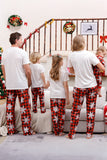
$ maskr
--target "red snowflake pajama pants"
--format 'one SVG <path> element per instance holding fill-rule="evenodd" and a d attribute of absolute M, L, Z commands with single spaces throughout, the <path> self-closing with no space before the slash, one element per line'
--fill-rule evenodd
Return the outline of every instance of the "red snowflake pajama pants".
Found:
<path fill-rule="evenodd" d="M 22 90 L 7 90 L 7 97 L 6 112 L 7 126 L 8 130 L 8 134 L 14 134 L 15 132 L 15 107 L 16 97 L 18 96 L 21 109 L 21 114 L 22 126 L 23 134 L 26 135 L 31 135 L 31 114 L 30 112 L 31 106 L 29 101 L 30 99 L 28 92 L 28 89 L 24 89 Z"/>
<path fill-rule="evenodd" d="M 52 98 L 51 100 L 50 98 L 51 109 L 51 113 L 53 125 L 54 133 L 55 135 L 59 135 L 59 133 L 62 133 L 64 128 L 65 113 L 65 99 L 60 99 Z"/>
<path fill-rule="evenodd" d="M 32 93 L 32 97 L 33 107 L 33 112 L 35 112 L 36 114 L 37 110 L 37 98 L 39 95 L 40 105 L 41 113 L 45 113 L 46 111 L 44 101 L 44 88 L 43 87 L 39 87 L 37 88 L 33 88 L 31 89 Z"/>
<path fill-rule="evenodd" d="M 72 139 L 74 137 L 76 130 L 79 120 L 81 108 L 82 105 L 84 100 L 84 96 L 86 96 L 86 101 L 87 117 L 87 137 L 90 137 L 93 133 L 94 128 L 95 114 L 96 103 L 97 95 L 97 87 L 88 88 L 86 89 L 82 89 L 74 87 L 73 94 L 74 101 L 73 102 L 73 107 L 71 113 L 70 129 L 68 136 Z"/>

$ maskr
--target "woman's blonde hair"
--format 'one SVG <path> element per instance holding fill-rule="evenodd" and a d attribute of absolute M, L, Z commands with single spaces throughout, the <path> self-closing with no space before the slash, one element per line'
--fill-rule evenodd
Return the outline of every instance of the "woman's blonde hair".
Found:
<path fill-rule="evenodd" d="M 30 56 L 30 60 L 33 64 L 37 63 L 37 61 L 41 58 L 41 54 L 37 52 L 33 52 Z"/>
<path fill-rule="evenodd" d="M 96 56 L 97 55 L 101 52 L 106 52 L 106 50 L 105 46 L 102 46 L 98 47 L 98 48 L 96 52 Z"/>
<path fill-rule="evenodd" d="M 55 80 L 53 81 L 59 80 L 60 76 L 60 67 L 61 67 L 60 63 L 63 59 L 62 56 L 57 54 L 57 55 L 52 56 L 52 66 L 50 71 L 50 75 L 51 79 Z"/>
<path fill-rule="evenodd" d="M 73 42 L 72 51 L 80 51 L 84 49 L 85 47 L 85 40 L 82 35 L 78 35 L 74 37 Z"/>

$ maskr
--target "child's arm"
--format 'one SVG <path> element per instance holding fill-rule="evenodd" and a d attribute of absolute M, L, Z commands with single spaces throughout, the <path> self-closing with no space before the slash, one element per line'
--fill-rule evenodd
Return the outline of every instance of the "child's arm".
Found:
<path fill-rule="evenodd" d="M 2 65 L 2 70 L 4 79 L 5 81 L 5 70 L 4 65 Z"/>
<path fill-rule="evenodd" d="M 50 85 L 50 82 L 48 80 L 47 83 L 45 87 L 46 90 Z"/>
<path fill-rule="evenodd" d="M 66 103 L 69 104 L 70 103 L 69 99 L 69 95 L 68 82 L 66 81 L 64 81 L 64 86 L 66 98 Z"/>
<path fill-rule="evenodd" d="M 68 67 L 70 72 L 70 73 L 75 74 L 74 69 L 73 67 Z"/>
<path fill-rule="evenodd" d="M 45 89 L 46 84 L 44 72 L 42 74 L 41 72 L 41 77 L 43 82 L 43 86 Z"/>

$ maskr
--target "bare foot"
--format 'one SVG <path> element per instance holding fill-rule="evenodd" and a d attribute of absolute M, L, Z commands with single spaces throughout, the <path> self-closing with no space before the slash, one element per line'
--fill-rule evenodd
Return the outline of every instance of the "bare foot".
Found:
<path fill-rule="evenodd" d="M 91 135 L 86 137 L 88 139 L 90 139 L 94 136 Z"/>
<path fill-rule="evenodd" d="M 37 133 L 34 131 L 33 130 L 32 135 L 35 135 Z"/>
<path fill-rule="evenodd" d="M 58 136 L 64 136 L 66 134 L 62 132 L 58 134 L 60 135 Z"/>

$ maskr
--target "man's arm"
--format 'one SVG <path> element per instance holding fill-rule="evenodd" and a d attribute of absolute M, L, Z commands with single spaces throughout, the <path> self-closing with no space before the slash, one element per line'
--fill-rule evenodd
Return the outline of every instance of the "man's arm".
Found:
<path fill-rule="evenodd" d="M 2 70 L 4 79 L 5 81 L 5 69 L 4 65 L 2 65 Z"/>
<path fill-rule="evenodd" d="M 27 79 L 28 79 L 28 87 L 32 86 L 31 85 L 31 72 L 30 65 L 28 64 L 24 64 L 26 65 L 23 65 Z"/>

